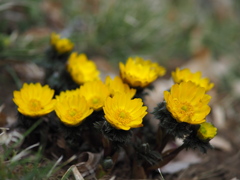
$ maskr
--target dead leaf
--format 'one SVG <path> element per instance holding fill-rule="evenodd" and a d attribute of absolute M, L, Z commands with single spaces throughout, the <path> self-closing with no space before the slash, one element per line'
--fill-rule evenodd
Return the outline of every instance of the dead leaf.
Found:
<path fill-rule="evenodd" d="M 234 81 L 233 79 L 232 86 L 233 92 L 233 96 L 237 98 L 240 98 L 240 92 L 239 94 L 240 90 L 240 79 L 235 79 Z"/>
<path fill-rule="evenodd" d="M 94 57 L 90 60 L 93 60 L 95 63 L 97 67 L 101 72 L 101 78 L 104 82 L 107 75 L 108 76 L 109 76 L 113 78 L 117 75 L 119 74 L 118 70 L 113 67 L 106 59 L 99 57 Z"/>
<path fill-rule="evenodd" d="M 11 162 L 15 162 L 23 158 L 24 157 L 25 157 L 31 153 L 31 151 L 29 151 L 35 147 L 39 146 L 39 143 L 35 143 L 37 144 L 34 144 L 21 151 L 21 152 L 14 156 L 12 157 L 14 158 L 10 159 Z"/>
<path fill-rule="evenodd" d="M 143 167 L 141 165 L 140 166 L 138 162 L 134 161 L 132 169 L 132 174 L 133 178 L 138 179 L 146 179 L 147 177 L 147 176 Z"/>
<path fill-rule="evenodd" d="M 169 89 L 170 89 L 173 84 L 173 83 L 172 79 L 159 79 L 153 83 L 153 87 L 155 87 L 151 90 L 147 90 L 148 95 L 146 96 L 145 101 L 145 102 L 148 107 L 148 111 L 152 112 L 154 108 L 155 107 L 156 107 L 158 103 L 162 102 L 164 98 L 163 97 L 163 92 Z"/>
<path fill-rule="evenodd" d="M 67 149 L 67 147 L 65 139 L 61 136 L 59 138 L 58 136 L 57 142 L 57 146 L 63 149 Z"/>
<path fill-rule="evenodd" d="M 230 18 L 234 18 L 234 5 L 233 1 L 217 0 L 211 0 L 211 2 L 213 9 L 213 13 L 216 14 L 217 18 L 219 18 L 219 20 L 229 19 Z"/>
<path fill-rule="evenodd" d="M 30 29 L 29 29 L 26 31 L 25 31 L 23 35 L 24 39 L 31 40 L 32 40 L 32 41 L 41 39 L 45 37 L 49 37 L 52 31 L 52 30 L 47 27 L 35 27 Z"/>
<path fill-rule="evenodd" d="M 219 129 L 224 129 L 222 128 L 226 127 L 226 116 L 224 108 L 220 105 L 216 104 L 213 104 L 212 107 L 213 121 L 215 126 Z"/>
<path fill-rule="evenodd" d="M 85 152 L 81 153 L 79 157 L 78 158 L 78 163 L 76 165 L 77 168 L 82 175 L 83 177 L 95 175 L 95 171 L 99 163 L 102 158 L 103 154 L 103 150 L 102 152 L 98 153 Z"/>
<path fill-rule="evenodd" d="M 7 117 L 6 116 L 2 111 L 4 107 L 4 105 L 1 105 L 0 108 L 0 127 L 3 127 L 7 125 Z"/>
<path fill-rule="evenodd" d="M 195 72 L 199 71 L 201 72 L 203 77 L 206 77 L 210 79 L 210 81 L 214 83 L 215 84 L 219 84 L 222 77 L 229 73 L 230 69 L 231 71 L 232 66 L 236 60 L 232 57 L 228 56 L 224 56 L 220 57 L 217 59 L 214 58 L 211 51 L 208 49 L 204 47 L 200 49 L 199 49 L 188 62 L 180 67 L 181 68 L 189 68 L 191 72 Z"/>
<path fill-rule="evenodd" d="M 236 177 L 235 177 L 230 180 L 240 180 Z"/>
<path fill-rule="evenodd" d="M 42 82 L 45 75 L 45 73 L 43 69 L 43 68 L 40 67 L 33 63 L 23 63 L 19 64 L 14 64 L 14 66 L 13 67 L 18 74 L 21 78 L 25 82 L 30 80 L 33 81 L 33 80 L 36 81 Z"/>
<path fill-rule="evenodd" d="M 177 157 L 177 158 L 173 160 L 174 161 L 168 163 L 168 164 L 161 168 L 161 170 L 163 173 L 167 173 L 172 174 L 180 171 L 181 170 L 188 168 L 190 165 L 194 164 L 199 163 L 201 162 L 201 158 L 196 154 L 196 152 L 189 150 L 187 151 L 182 151 Z"/>
<path fill-rule="evenodd" d="M 10 129 L 8 128 L 1 128 L 0 126 L 0 145 L 2 144 L 9 145 L 19 142 L 17 143 L 21 144 L 23 139 L 23 135 L 19 133 L 19 132 L 15 130 L 8 132 L 6 132 Z"/>
<path fill-rule="evenodd" d="M 84 9 L 87 11 L 89 11 L 94 14 L 97 14 L 99 12 L 100 2 L 99 0 L 85 0 L 83 6 L 84 4 Z"/>
<path fill-rule="evenodd" d="M 229 141 L 217 135 L 217 136 L 213 138 L 210 142 L 210 143 L 213 147 L 227 152 L 231 152 L 232 150 L 232 146 Z"/>
<path fill-rule="evenodd" d="M 52 1 L 44 0 L 41 4 L 41 8 L 46 16 L 46 20 L 47 20 L 49 24 L 53 25 L 57 28 L 61 28 L 64 27 L 64 17 L 62 9 L 62 5 L 61 3 L 56 1 Z"/>
<path fill-rule="evenodd" d="M 83 176 L 81 174 L 78 170 L 76 166 L 74 165 L 72 169 L 72 171 L 76 180 L 84 180 Z"/>

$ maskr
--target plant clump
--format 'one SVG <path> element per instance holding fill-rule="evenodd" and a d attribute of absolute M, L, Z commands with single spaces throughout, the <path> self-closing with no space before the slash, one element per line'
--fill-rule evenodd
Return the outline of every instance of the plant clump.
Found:
<path fill-rule="evenodd" d="M 38 127 L 33 130 L 31 138 L 36 136 L 36 142 L 25 140 L 25 145 L 40 142 L 42 146 L 51 149 L 51 152 L 43 150 L 43 154 L 52 157 L 61 156 L 66 160 L 76 154 L 93 153 L 101 154 L 101 159 L 97 161 L 96 176 L 110 175 L 117 167 L 119 159 L 126 161 L 132 166 L 129 178 L 135 178 L 134 169 L 141 168 L 146 177 L 150 176 L 173 159 L 181 151 L 188 149 L 198 149 L 205 153 L 211 148 L 210 140 L 216 136 L 217 128 L 206 120 L 211 110 L 209 103 L 212 97 L 206 93 L 214 86 L 209 79 L 201 77 L 201 72 L 191 73 L 189 69 L 176 69 L 172 74 L 172 78 L 175 82 L 170 89 L 163 92 L 164 99 L 160 99 L 153 112 L 149 112 L 143 97 L 146 96 L 144 90 L 150 87 L 155 80 L 166 73 L 166 69 L 155 62 L 138 57 L 129 57 L 125 63 L 119 62 L 119 76 L 112 77 L 108 76 L 103 80 L 99 77 L 100 73 L 94 61 L 88 59 L 84 53 L 71 52 L 74 46 L 69 39 L 61 39 L 59 34 L 53 33 L 51 37 L 51 49 L 45 62 L 48 68 L 44 87 L 39 83 L 25 83 L 19 91 L 15 91 L 13 100 L 17 106 L 19 115 L 18 125 L 26 130 L 39 121 Z M 167 144 L 173 142 L 177 138 L 182 139 L 184 143 L 168 153 L 163 150 Z M 157 130 L 153 129 L 150 123 L 148 114 L 152 113 L 158 125 Z M 60 140 L 64 145 L 59 144 Z M 56 63 L 60 66 L 55 67 Z"/>

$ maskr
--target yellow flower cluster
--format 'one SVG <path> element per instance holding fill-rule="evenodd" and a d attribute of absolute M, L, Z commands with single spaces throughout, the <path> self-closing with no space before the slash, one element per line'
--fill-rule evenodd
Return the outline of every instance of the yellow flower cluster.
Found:
<path fill-rule="evenodd" d="M 166 106 L 168 110 L 176 121 L 180 123 L 183 122 L 191 124 L 202 124 L 198 134 L 202 134 L 201 139 L 205 136 L 209 138 L 210 134 L 214 134 L 212 129 L 210 132 L 206 132 L 211 129 L 209 123 L 205 122 L 206 121 L 206 117 L 210 112 L 211 109 L 208 104 L 211 98 L 211 96 L 205 93 L 210 90 L 215 85 L 207 78 L 201 78 L 201 72 L 192 73 L 189 69 L 182 69 L 176 68 L 176 70 L 172 72 L 172 76 L 173 80 L 176 84 L 171 87 L 170 91 L 164 91 L 164 98 L 166 102 Z M 206 131 L 205 133 L 204 128 Z"/>
<path fill-rule="evenodd" d="M 145 59 L 139 57 L 133 58 L 130 57 L 127 61 L 125 65 L 121 62 L 119 63 L 120 69 L 120 75 L 124 82 L 128 83 L 131 87 L 138 88 L 143 88 L 147 86 L 157 79 L 159 76 L 163 76 L 166 72 L 165 68 L 161 66 L 160 66 L 156 63 L 154 63 L 149 60 L 143 60 Z"/>
<path fill-rule="evenodd" d="M 67 69 L 75 82 L 81 85 L 79 89 L 62 92 L 54 99 L 52 99 L 54 92 L 47 85 L 42 87 L 39 83 L 30 85 L 24 84 L 23 88 L 19 91 L 14 92 L 14 101 L 18 107 L 19 112 L 27 116 L 35 117 L 47 114 L 54 110 L 62 123 L 68 126 L 76 126 L 82 123 L 84 119 L 90 115 L 94 111 L 99 111 L 103 109 L 107 121 L 114 127 L 118 129 L 127 130 L 131 128 L 141 127 L 143 118 L 147 113 L 147 107 L 143 105 L 142 99 L 138 98 L 132 99 L 135 95 L 137 90 L 130 87 L 142 88 L 147 86 L 155 80 L 156 78 L 165 74 L 165 69 L 156 63 L 137 57 L 128 59 L 126 65 L 120 62 L 120 69 L 121 79 L 118 75 L 113 79 L 107 76 L 104 84 L 99 77 L 99 72 L 93 61 L 87 59 L 86 54 L 78 54 L 75 52 L 69 56 L 67 63 Z M 52 33 L 51 40 L 52 45 L 57 44 L 60 39 L 59 35 Z"/>
<path fill-rule="evenodd" d="M 56 96 L 56 103 L 55 110 L 56 114 L 59 118 L 62 123 L 68 126 L 77 126 L 81 124 L 89 115 L 91 115 L 94 109 L 92 108 L 86 98 L 80 93 L 80 89 L 77 89 L 73 90 L 68 90 L 60 93 L 60 95 Z"/>
<path fill-rule="evenodd" d="M 172 77 L 175 83 L 187 82 L 190 81 L 204 88 L 205 88 L 206 91 L 208 91 L 212 89 L 214 85 L 214 84 L 209 82 L 211 81 L 207 78 L 202 78 L 202 75 L 200 71 L 193 73 L 188 69 L 186 68 L 181 70 L 178 68 L 173 72 L 172 73 Z"/>
<path fill-rule="evenodd" d="M 97 80 L 101 79 L 99 77 L 100 72 L 98 71 L 96 66 L 94 62 L 90 60 L 88 60 L 87 56 L 84 54 L 78 54 L 75 52 L 73 52 L 70 56 L 67 61 L 67 69 L 70 74 L 72 78 L 76 83 L 80 85 L 85 83 L 88 82 Z"/>
<path fill-rule="evenodd" d="M 106 120 L 114 127 L 118 129 L 128 130 L 131 128 L 142 127 L 142 118 L 147 114 L 146 109 L 141 99 L 131 99 L 135 92 L 134 89 L 129 89 L 128 85 L 119 80 L 119 77 L 115 77 L 113 81 L 106 77 L 106 84 L 99 80 L 87 82 L 83 84 L 80 88 L 73 91 L 69 91 L 63 92 L 56 98 L 57 100 L 56 108 L 55 109 L 56 113 L 62 122 L 66 125 L 75 126 L 79 125 L 82 121 L 94 111 L 104 110 Z M 115 92 L 120 92 L 121 90 L 128 89 L 123 93 L 115 93 L 111 98 L 111 91 L 113 86 L 109 85 L 109 82 L 115 84 L 115 80 L 120 83 L 115 87 Z"/>
<path fill-rule="evenodd" d="M 74 46 L 74 45 L 69 39 L 65 38 L 61 38 L 59 34 L 53 33 L 51 35 L 50 42 L 51 44 L 54 48 L 59 54 L 62 54 L 72 51 L 72 50 Z"/>

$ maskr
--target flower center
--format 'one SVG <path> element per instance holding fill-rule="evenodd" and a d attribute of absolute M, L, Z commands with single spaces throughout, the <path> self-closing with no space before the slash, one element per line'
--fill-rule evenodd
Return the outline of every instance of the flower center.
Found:
<path fill-rule="evenodd" d="M 100 100 L 99 99 L 98 97 L 93 97 L 91 100 L 92 104 L 98 104 Z"/>
<path fill-rule="evenodd" d="M 118 117 L 119 122 L 123 124 L 127 124 L 131 121 L 131 117 L 128 112 L 124 111 L 120 111 L 118 114 L 119 119 Z"/>
<path fill-rule="evenodd" d="M 74 108 L 70 108 L 67 112 L 67 115 L 68 119 L 73 120 L 77 120 L 81 119 L 82 115 L 82 113 L 78 110 Z"/>
<path fill-rule="evenodd" d="M 126 117 L 126 113 L 124 112 L 120 112 L 119 117 L 121 118 L 125 118 Z"/>
<path fill-rule="evenodd" d="M 40 101 L 35 99 L 31 99 L 29 102 L 29 109 L 34 112 L 36 112 L 41 110 L 44 108 L 41 106 L 41 102 Z"/>
<path fill-rule="evenodd" d="M 99 97 L 93 96 L 95 97 L 92 97 L 89 101 L 89 103 L 90 107 L 91 107 L 96 110 L 97 110 L 103 106 L 103 100 Z"/>
<path fill-rule="evenodd" d="M 189 108 L 185 105 L 181 107 L 182 110 L 187 111 L 188 109 Z"/>
<path fill-rule="evenodd" d="M 180 109 L 179 113 L 185 116 L 191 117 L 194 113 L 192 105 L 191 105 L 187 103 L 181 103 L 180 108 L 178 109 Z"/>

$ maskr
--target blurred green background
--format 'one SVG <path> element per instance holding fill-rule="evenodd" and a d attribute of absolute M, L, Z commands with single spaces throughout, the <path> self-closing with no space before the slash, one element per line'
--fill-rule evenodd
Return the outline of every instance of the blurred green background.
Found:
<path fill-rule="evenodd" d="M 0 56 L 1 60 L 11 59 L 18 60 L 35 61 L 39 60 L 48 46 L 50 32 L 54 31 L 59 33 L 63 36 L 69 38 L 75 43 L 77 51 L 86 53 L 90 56 L 101 56 L 112 62 L 124 61 L 127 57 L 137 55 L 152 58 L 163 63 L 167 64 L 173 59 L 187 60 L 204 48 L 209 49 L 214 56 L 229 55 L 237 57 L 238 53 L 240 36 L 239 30 L 240 26 L 240 15 L 239 10 L 240 2 L 236 0 L 230 0 L 226 1 L 222 0 L 186 0 L 182 1 L 178 0 L 130 0 L 126 1 L 114 0 L 83 0 L 79 1 L 75 0 L 61 1 L 46 0 L 42 1 L 34 0 L 28 0 L 16 1 L 2 0 L 0 6 Z"/>

